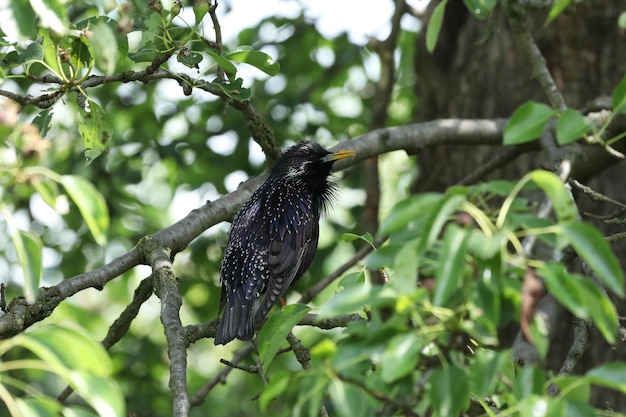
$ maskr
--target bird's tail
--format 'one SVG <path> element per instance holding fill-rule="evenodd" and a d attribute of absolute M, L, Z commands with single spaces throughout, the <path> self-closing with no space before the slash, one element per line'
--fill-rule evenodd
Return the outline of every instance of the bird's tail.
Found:
<path fill-rule="evenodd" d="M 236 299 L 226 303 L 223 316 L 220 321 L 214 341 L 215 345 L 225 344 L 236 338 L 243 340 L 251 340 L 254 334 L 254 304 Z"/>

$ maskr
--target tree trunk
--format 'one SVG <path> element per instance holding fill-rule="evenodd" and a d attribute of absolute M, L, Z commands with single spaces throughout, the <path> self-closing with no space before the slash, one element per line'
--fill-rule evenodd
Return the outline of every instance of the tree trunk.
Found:
<path fill-rule="evenodd" d="M 415 88 L 420 101 L 417 117 L 422 120 L 456 117 L 463 118 L 482 118 L 509 117 L 518 106 L 529 100 L 547 102 L 546 96 L 532 76 L 530 65 L 525 59 L 501 9 L 497 7 L 489 21 L 480 21 L 471 16 L 462 1 L 452 1 L 447 4 L 439 40 L 433 55 L 426 52 L 423 33 L 416 38 L 415 72 L 417 80 Z M 570 108 L 581 109 L 590 108 L 589 104 L 604 96 L 609 98 L 626 71 L 626 32 L 618 27 L 617 20 L 620 13 L 626 9 L 626 0 L 588 0 L 580 3 L 545 27 L 546 9 L 533 11 L 527 14 L 529 26 L 548 64 L 550 71 Z M 419 156 L 420 175 L 413 187 L 413 191 L 443 190 L 454 184 L 501 152 L 504 148 L 442 146 L 422 151 Z M 626 202 L 626 192 L 620 179 L 626 176 L 626 164 L 605 156 L 598 164 L 590 156 L 576 172 L 578 177 L 595 190 L 621 202 Z M 589 348 L 576 371 L 581 373 L 607 360 L 626 360 L 626 350 L 623 342 L 614 348 L 607 345 L 597 331 L 592 331 Z M 549 166 L 539 150 L 522 156 L 491 174 L 487 179 L 502 178 L 519 178 L 530 170 Z M 551 344 L 550 367 L 557 371 L 565 359 L 572 333 L 571 320 L 559 320 L 560 327 L 552 332 L 560 337 Z M 612 391 L 594 390 L 593 403 L 598 407 L 626 411 L 626 397 Z M 584 196 L 577 197 L 582 216 L 587 212 L 597 214 L 614 212 L 617 207 L 588 202 Z M 626 267 L 626 246 L 623 242 L 612 245 L 622 264 Z M 626 308 L 616 299 L 620 317 L 626 314 Z M 608 234 L 624 229 L 610 230 L 603 225 L 596 224 Z M 432 1 L 426 14 L 431 12 L 439 1 Z"/>

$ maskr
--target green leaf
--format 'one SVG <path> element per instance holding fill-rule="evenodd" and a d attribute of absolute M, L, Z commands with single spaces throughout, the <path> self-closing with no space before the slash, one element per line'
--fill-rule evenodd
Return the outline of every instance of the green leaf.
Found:
<path fill-rule="evenodd" d="M 568 399 L 585 403 L 589 402 L 591 393 L 591 384 L 583 377 L 578 375 L 574 376 L 559 376 L 554 379 L 554 381 L 560 389 L 562 397 Z"/>
<path fill-rule="evenodd" d="M 553 3 L 552 7 L 545 23 L 546 26 L 550 23 L 559 15 L 571 4 L 572 0 L 555 0 Z"/>
<path fill-rule="evenodd" d="M 368 243 L 373 249 L 377 249 L 374 245 L 374 240 L 372 236 L 369 232 L 364 233 L 366 234 L 360 235 L 359 235 L 351 233 L 344 233 L 342 236 L 342 240 L 345 242 L 351 242 L 358 239 L 362 240 Z"/>
<path fill-rule="evenodd" d="M 472 395 L 478 398 L 483 398 L 492 396 L 500 379 L 503 375 L 503 371 L 510 360 L 510 351 L 499 352 L 494 350 L 479 348 L 474 355 L 474 360 L 471 364 L 469 375 L 471 391 Z"/>
<path fill-rule="evenodd" d="M 381 359 L 381 371 L 383 380 L 389 384 L 415 371 L 415 367 L 418 361 L 420 352 L 425 342 L 424 337 L 419 337 L 416 332 L 412 332 L 394 336 L 388 343 Z"/>
<path fill-rule="evenodd" d="M 449 194 L 436 204 L 425 223 L 423 233 L 420 242 L 420 249 L 423 250 L 429 247 L 437 238 L 440 234 L 443 227 L 450 219 L 453 213 L 459 208 L 462 203 L 466 201 L 466 196 L 462 194 Z"/>
<path fill-rule="evenodd" d="M 418 250 L 418 241 L 413 240 L 402 246 L 398 252 L 393 265 L 394 274 L 390 284 L 401 293 L 410 294 L 417 288 L 418 268 L 419 263 Z"/>
<path fill-rule="evenodd" d="M 613 292 L 621 297 L 624 297 L 624 273 L 614 253 L 602 234 L 596 228 L 589 224 L 582 222 L 571 222 L 559 224 L 561 234 L 566 237 L 578 254 L 591 268 L 603 284 Z"/>
<path fill-rule="evenodd" d="M 426 216 L 429 216 L 432 210 L 445 196 L 439 193 L 425 193 L 412 196 L 406 199 L 401 201 L 393 207 L 388 216 L 382 221 L 379 232 L 382 235 L 392 233 L 409 228 L 415 228 L 415 223 L 418 219 L 425 220 Z"/>
<path fill-rule="evenodd" d="M 617 113 L 622 113 L 626 112 L 626 73 L 620 82 L 613 92 L 612 99 L 612 103 L 613 111 Z"/>
<path fill-rule="evenodd" d="M 107 240 L 106 235 L 108 231 L 109 223 L 109 214 L 107 205 L 105 200 L 101 193 L 87 180 L 81 177 L 68 175 L 61 176 L 61 182 L 70 197 L 77 206 L 86 224 L 98 245 L 104 246 Z"/>
<path fill-rule="evenodd" d="M 607 341 L 611 344 L 615 343 L 618 327 L 618 317 L 617 312 L 613 304 L 589 278 L 575 274 L 568 274 L 563 265 L 559 264 L 546 264 L 538 268 L 538 273 L 544 280 L 551 295 L 555 297 L 558 301 L 575 315 L 586 320 L 591 318 Z"/>
<path fill-rule="evenodd" d="M 578 212 L 571 196 L 558 176 L 551 172 L 543 170 L 535 170 L 528 174 L 529 178 L 538 186 L 542 189 L 552 202 L 554 210 L 560 222 L 562 222 L 575 220 L 578 216 Z"/>
<path fill-rule="evenodd" d="M 26 65 L 43 60 L 44 55 L 44 51 L 43 47 L 40 43 L 36 42 L 32 42 L 23 50 L 20 51 L 19 58 L 19 62 Z"/>
<path fill-rule="evenodd" d="M 456 225 L 452 224 L 447 229 L 442 243 L 441 250 L 435 276 L 436 283 L 433 298 L 433 305 L 438 306 L 445 306 L 451 295 L 456 292 L 459 286 L 463 282 L 465 259 L 469 233 L 465 230 Z"/>
<path fill-rule="evenodd" d="M 210 8 L 210 4 L 208 0 L 195 0 L 193 6 L 193 10 L 195 18 L 195 25 L 197 26 L 208 12 Z"/>
<path fill-rule="evenodd" d="M 434 51 L 441 28 L 442 23 L 445 9 L 448 0 L 443 0 L 434 9 L 427 26 L 426 37 L 426 46 L 427 50 L 431 53 Z"/>
<path fill-rule="evenodd" d="M 57 417 L 62 415 L 62 406 L 52 398 L 46 397 L 40 397 L 36 398 L 14 398 L 15 401 L 22 416 L 51 417 Z"/>
<path fill-rule="evenodd" d="M 328 388 L 328 393 L 332 402 L 334 415 L 338 417 L 351 417 L 367 415 L 366 413 L 367 401 L 363 401 L 363 393 L 361 389 L 351 384 L 344 383 L 338 379 L 334 379 Z"/>
<path fill-rule="evenodd" d="M 433 408 L 439 416 L 453 416 L 460 415 L 462 411 L 466 410 L 469 405 L 470 398 L 468 377 L 465 371 L 452 364 L 434 370 L 429 380 L 431 387 L 428 391 Z"/>
<path fill-rule="evenodd" d="M 357 286 L 363 286 L 365 277 L 364 271 L 359 271 L 361 272 L 356 272 L 347 274 L 341 278 L 337 285 L 338 288 L 349 288 Z"/>
<path fill-rule="evenodd" d="M 504 131 L 503 140 L 503 145 L 510 145 L 519 144 L 531 141 L 539 137 L 542 133 L 548 121 L 555 115 L 555 111 L 550 107 L 541 103 L 529 101 L 518 108 L 513 114 L 507 123 Z"/>
<path fill-rule="evenodd" d="M 91 47 L 95 60 L 95 66 L 105 74 L 110 75 L 114 73 L 118 62 L 120 58 L 118 47 L 117 38 L 113 30 L 107 23 L 101 21 L 89 27 L 94 34 L 90 40 Z"/>
<path fill-rule="evenodd" d="M 80 113 L 79 132 L 83 140 L 84 152 L 86 163 L 88 165 L 105 151 L 113 134 L 113 127 L 103 109 L 93 101 L 89 101 L 89 112 L 85 111 L 81 109 Z"/>
<path fill-rule="evenodd" d="M 626 29 L 626 12 L 621 12 L 618 18 L 618 26 L 622 29 Z"/>
<path fill-rule="evenodd" d="M 319 313 L 319 318 L 326 318 L 335 315 L 353 313 L 362 309 L 366 306 L 375 306 L 392 303 L 394 299 L 394 291 L 389 287 L 384 287 L 368 285 L 359 286 L 348 288 L 337 294 L 322 307 Z"/>
<path fill-rule="evenodd" d="M 464 0 L 466 6 L 472 15 L 480 20 L 486 20 L 490 13 L 496 5 L 496 0 Z"/>
<path fill-rule="evenodd" d="M 609 362 L 592 369 L 585 374 L 584 378 L 593 384 L 617 390 L 623 393 L 626 393 L 626 363 L 622 362 Z"/>
<path fill-rule="evenodd" d="M 544 385 L 546 381 L 546 378 L 544 370 L 533 364 L 529 364 L 521 369 L 518 373 L 514 385 L 514 391 L 516 398 L 520 400 L 524 398 L 529 397 L 535 394 L 543 394 L 544 390 Z"/>
<path fill-rule="evenodd" d="M 30 40 L 35 38 L 37 32 L 36 15 L 28 0 L 12 0 L 5 3 L 8 7 L 3 10 L 3 16 L 0 20 L 0 26 L 7 35 L 24 40 Z"/>
<path fill-rule="evenodd" d="M 277 75 L 280 69 L 280 64 L 274 60 L 271 56 L 261 51 L 252 49 L 249 47 L 240 47 L 236 49 L 228 52 L 224 55 L 229 60 L 242 63 L 245 63 L 254 67 L 271 76 Z"/>
<path fill-rule="evenodd" d="M 282 371 L 272 376 L 272 377 L 267 385 L 263 390 L 259 399 L 259 406 L 262 412 L 266 413 L 269 405 L 274 399 L 278 398 L 286 391 L 289 386 L 291 376 L 291 372 L 287 371 Z"/>
<path fill-rule="evenodd" d="M 563 145 L 573 142 L 585 135 L 591 128 L 591 126 L 582 114 L 576 110 L 572 109 L 566 109 L 559 117 L 557 122 L 556 137 L 558 144 Z"/>
<path fill-rule="evenodd" d="M 268 368 L 286 337 L 292 330 L 295 325 L 310 311 L 310 307 L 300 304 L 293 304 L 284 307 L 281 311 L 275 314 L 271 315 L 261 330 L 258 337 L 259 342 L 258 344 L 259 354 L 261 359 L 263 372 L 266 372 Z"/>
<path fill-rule="evenodd" d="M 70 385 L 83 399 L 86 402 L 101 416 L 107 416 L 122 417 L 126 416 L 126 408 L 120 387 L 112 380 L 106 379 L 88 372 L 71 371 L 69 375 Z"/>
<path fill-rule="evenodd" d="M 33 120 L 33 125 L 37 126 L 42 137 L 46 136 L 50 128 L 51 123 L 53 114 L 52 107 L 42 111 L 37 114 Z"/>
<path fill-rule="evenodd" d="M 56 203 L 59 192 L 57 183 L 46 177 L 38 177 L 33 179 L 31 183 L 35 189 L 40 195 L 45 203 L 49 205 L 52 209 L 56 210 L 57 206 Z"/>
<path fill-rule="evenodd" d="M 207 54 L 214 60 L 219 67 L 223 69 L 226 73 L 236 75 L 237 69 L 233 63 L 228 59 L 210 50 L 206 50 Z"/>
<path fill-rule="evenodd" d="M 68 8 L 58 0 L 38 0 L 40 1 L 30 0 L 31 5 L 39 18 L 38 25 L 45 28 L 48 28 L 60 34 L 65 34 L 69 28 Z"/>
<path fill-rule="evenodd" d="M 13 243 L 14 243 L 18 261 L 24 272 L 24 294 L 28 303 L 34 303 L 42 273 L 42 252 L 43 244 L 41 238 L 36 234 L 30 231 L 18 230 L 13 236 Z"/>
<path fill-rule="evenodd" d="M 524 401 L 520 402 L 520 410 L 519 417 L 543 417 L 570 416 L 565 414 L 564 405 L 564 401 L 556 398 L 552 398 L 542 395 L 535 394 L 524 399 Z"/>

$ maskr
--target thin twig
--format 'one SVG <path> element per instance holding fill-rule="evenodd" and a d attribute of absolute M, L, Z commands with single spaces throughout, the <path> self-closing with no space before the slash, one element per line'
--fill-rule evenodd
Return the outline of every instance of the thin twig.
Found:
<path fill-rule="evenodd" d="M 584 320 L 577 317 L 574 320 L 574 338 L 571 346 L 567 354 L 567 356 L 558 373 L 558 376 L 563 376 L 570 375 L 575 367 L 580 361 L 588 347 L 589 339 L 589 330 L 591 323 L 589 320 Z M 551 396 L 556 396 L 559 392 L 558 386 L 553 382 L 548 389 L 548 394 Z"/>

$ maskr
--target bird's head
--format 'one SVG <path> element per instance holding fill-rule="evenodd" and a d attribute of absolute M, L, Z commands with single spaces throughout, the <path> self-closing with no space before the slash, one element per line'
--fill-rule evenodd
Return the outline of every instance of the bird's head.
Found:
<path fill-rule="evenodd" d="M 288 179 L 308 181 L 324 180 L 330 175 L 333 163 L 338 160 L 356 155 L 356 152 L 348 150 L 342 150 L 335 152 L 330 152 L 317 143 L 310 141 L 303 141 L 286 150 L 276 163 L 271 174 Z"/>

